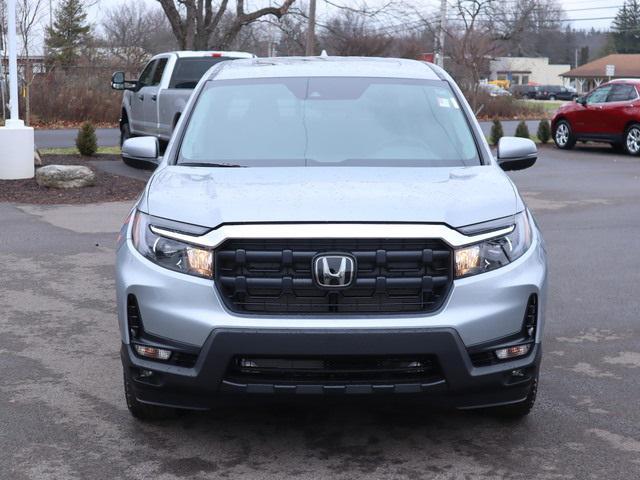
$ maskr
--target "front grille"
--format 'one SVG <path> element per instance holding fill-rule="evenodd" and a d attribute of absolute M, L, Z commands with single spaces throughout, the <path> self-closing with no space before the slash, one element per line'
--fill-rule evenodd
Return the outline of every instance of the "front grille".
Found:
<path fill-rule="evenodd" d="M 233 357 L 225 376 L 226 381 L 235 383 L 252 384 L 258 383 L 263 384 L 293 385 L 312 384 L 332 385 L 353 384 L 393 384 L 434 382 L 442 379 L 442 373 L 434 356 L 337 356 L 315 357 Z"/>
<path fill-rule="evenodd" d="M 437 310 L 442 304 L 452 283 L 452 256 L 450 248 L 441 240 L 401 239 L 304 239 L 266 240 L 228 240 L 215 252 L 216 284 L 227 307 L 237 313 L 284 314 L 323 314 L 334 313 L 347 314 L 429 312 Z M 324 289 L 316 285 L 312 276 L 312 260 L 318 253 L 340 253 L 353 255 L 357 263 L 356 279 L 349 288 L 338 290 Z"/>

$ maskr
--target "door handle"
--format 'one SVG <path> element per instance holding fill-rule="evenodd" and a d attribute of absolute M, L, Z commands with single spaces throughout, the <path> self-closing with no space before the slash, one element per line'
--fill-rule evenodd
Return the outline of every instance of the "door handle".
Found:
<path fill-rule="evenodd" d="M 158 100 L 157 99 L 157 95 L 155 94 L 154 94 L 151 96 L 151 100 L 154 101 Z"/>
<path fill-rule="evenodd" d="M 139 94 L 138 97 L 142 102 L 144 99 L 144 94 Z"/>

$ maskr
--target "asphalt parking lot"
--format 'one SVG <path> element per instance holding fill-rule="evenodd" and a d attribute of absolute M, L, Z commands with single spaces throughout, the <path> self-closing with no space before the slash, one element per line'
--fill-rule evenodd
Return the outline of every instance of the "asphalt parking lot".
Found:
<path fill-rule="evenodd" d="M 609 148 L 583 147 L 567 153 L 545 146 L 535 167 L 512 175 L 541 226 L 546 239 L 550 264 L 550 287 L 541 384 L 537 406 L 528 418 L 515 424 L 475 413 L 438 412 L 418 407 L 331 405 L 230 406 L 207 414 L 191 414 L 157 424 L 141 424 L 130 417 L 123 400 L 113 277 L 114 245 L 118 227 L 127 210 L 128 204 L 55 207 L 37 207 L 0 204 L 0 479 L 140 479 L 144 478 L 353 479 L 640 479 L 640 159 L 613 153 Z"/>

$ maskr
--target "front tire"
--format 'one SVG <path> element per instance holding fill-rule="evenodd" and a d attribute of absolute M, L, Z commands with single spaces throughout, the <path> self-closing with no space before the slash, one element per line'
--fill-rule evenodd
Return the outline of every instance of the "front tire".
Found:
<path fill-rule="evenodd" d="M 549 95 L 549 99 L 550 101 L 554 101 L 556 100 L 556 96 L 555 95 L 551 95 L 550 97 Z"/>
<path fill-rule="evenodd" d="M 567 150 L 571 149 L 575 146 L 576 140 L 572 133 L 571 128 L 569 124 L 566 120 L 561 120 L 556 126 L 554 133 L 554 142 L 558 148 Z"/>
<path fill-rule="evenodd" d="M 626 152 L 632 155 L 636 156 L 640 154 L 640 124 L 634 124 L 629 127 L 625 133 L 624 141 L 624 145 Z"/>
<path fill-rule="evenodd" d="M 143 421 L 156 421 L 175 417 L 177 413 L 175 409 L 146 404 L 139 402 L 136 398 L 133 390 L 132 379 L 124 372 L 124 391 L 127 407 L 131 415 L 137 419 Z"/>
<path fill-rule="evenodd" d="M 121 125 L 120 130 L 121 135 L 120 136 L 120 146 L 122 147 L 125 141 L 130 138 L 132 137 L 130 127 L 128 122 L 126 122 Z"/>

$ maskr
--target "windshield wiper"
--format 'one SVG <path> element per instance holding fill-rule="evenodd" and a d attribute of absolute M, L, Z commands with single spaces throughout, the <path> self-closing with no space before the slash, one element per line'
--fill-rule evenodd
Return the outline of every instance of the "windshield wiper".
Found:
<path fill-rule="evenodd" d="M 222 163 L 195 162 L 182 162 L 177 164 L 178 166 L 199 167 L 209 167 L 230 168 L 245 168 L 245 166 L 236 164 Z"/>

